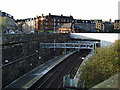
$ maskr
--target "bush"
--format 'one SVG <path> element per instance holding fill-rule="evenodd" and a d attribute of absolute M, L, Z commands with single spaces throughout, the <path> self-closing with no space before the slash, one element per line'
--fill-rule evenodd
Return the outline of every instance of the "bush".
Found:
<path fill-rule="evenodd" d="M 81 66 L 81 69 L 80 74 L 81 72 L 79 79 L 80 79 L 79 81 L 79 85 L 82 86 L 83 86 L 83 82 L 85 81 L 84 85 L 87 89 L 88 88 L 92 87 L 105 80 L 109 78 L 119 72 L 119 65 L 120 63 L 118 61 L 118 57 L 119 55 L 117 54 L 120 54 L 120 40 L 116 40 L 118 41 L 115 41 L 114 45 L 109 47 L 110 48 L 106 47 L 105 48 L 101 47 L 101 48 L 95 50 L 93 56 L 91 56 L 85 64 L 86 65 Z"/>

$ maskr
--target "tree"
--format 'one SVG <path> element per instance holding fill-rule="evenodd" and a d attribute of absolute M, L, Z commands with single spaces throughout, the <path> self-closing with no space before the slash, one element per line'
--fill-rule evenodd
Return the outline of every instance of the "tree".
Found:
<path fill-rule="evenodd" d="M 79 81 L 79 85 L 82 86 L 83 86 L 83 82 L 85 81 L 85 87 L 87 88 L 94 87 L 92 86 L 96 85 L 101 82 L 109 78 L 119 72 L 119 65 L 120 63 L 118 61 L 118 57 L 120 53 L 120 40 L 116 41 L 115 41 L 114 45 L 109 47 L 108 49 L 108 47 L 102 48 L 104 47 L 95 50 L 93 55 L 89 58 L 88 57 L 88 61 L 84 64 L 86 65 L 81 66 L 81 69 L 80 74 L 81 72 L 79 79 L 80 79 Z"/>
<path fill-rule="evenodd" d="M 5 32 L 7 28 L 7 22 L 6 24 L 7 18 L 5 17 L 1 17 L 0 15 L 1 20 L 0 21 L 0 26 L 2 26 L 2 32 Z"/>

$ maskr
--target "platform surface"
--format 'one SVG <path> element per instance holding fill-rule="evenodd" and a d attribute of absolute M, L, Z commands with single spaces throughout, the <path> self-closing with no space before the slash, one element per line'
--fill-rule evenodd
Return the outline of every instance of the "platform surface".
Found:
<path fill-rule="evenodd" d="M 61 55 L 60 55 L 50 60 L 44 64 L 43 64 L 39 66 L 27 73 L 22 76 L 16 80 L 11 83 L 7 86 L 4 88 L 22 88 L 26 89 L 30 87 L 36 82 L 38 81 L 36 80 L 39 80 L 43 75 L 44 77 L 44 73 L 45 74 L 54 67 L 66 58 L 70 56 L 71 55 L 77 51 L 72 51 L 70 52 L 65 53 L 67 54 Z"/>

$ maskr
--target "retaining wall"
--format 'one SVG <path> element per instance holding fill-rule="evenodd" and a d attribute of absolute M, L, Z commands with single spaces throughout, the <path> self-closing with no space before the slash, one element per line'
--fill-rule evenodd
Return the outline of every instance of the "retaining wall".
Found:
<path fill-rule="evenodd" d="M 54 57 L 62 53 L 62 49 L 56 49 L 55 51 L 52 49 L 40 49 L 40 48 L 39 44 L 42 43 L 46 42 L 48 43 L 56 41 L 57 42 L 68 42 L 69 40 L 69 34 L 18 34 L 16 35 L 3 35 L 2 38 L 2 81 L 3 87 L 7 85 L 18 78 L 24 74 L 28 72 L 39 65 L 43 64 L 44 63 Z"/>

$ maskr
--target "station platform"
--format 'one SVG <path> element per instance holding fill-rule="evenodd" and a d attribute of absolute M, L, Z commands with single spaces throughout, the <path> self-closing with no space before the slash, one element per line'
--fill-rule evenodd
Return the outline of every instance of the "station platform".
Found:
<path fill-rule="evenodd" d="M 27 73 L 22 76 L 16 80 L 14 81 L 4 88 L 5 89 L 14 89 L 18 88 L 21 89 L 19 88 L 24 89 L 28 89 L 30 87 L 42 77 L 50 70 L 66 58 L 70 56 L 71 55 L 77 51 L 70 51 L 65 54 L 63 55 L 60 55 L 50 60 L 44 64 L 43 64 L 39 66 Z"/>

